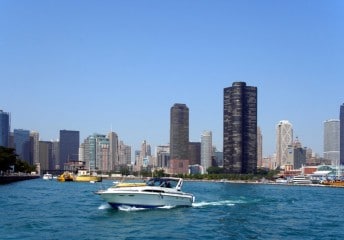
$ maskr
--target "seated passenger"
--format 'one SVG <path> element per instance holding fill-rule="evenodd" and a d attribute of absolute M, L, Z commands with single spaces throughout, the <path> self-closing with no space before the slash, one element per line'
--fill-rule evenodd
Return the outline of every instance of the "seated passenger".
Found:
<path fill-rule="evenodd" d="M 165 187 L 167 188 L 171 188 L 171 184 L 168 180 L 166 183 L 165 181 Z"/>

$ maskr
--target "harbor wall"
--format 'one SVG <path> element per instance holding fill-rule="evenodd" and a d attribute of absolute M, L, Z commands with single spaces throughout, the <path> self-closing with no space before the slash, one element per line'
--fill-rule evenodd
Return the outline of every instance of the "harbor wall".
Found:
<path fill-rule="evenodd" d="M 40 176 L 38 175 L 11 175 L 7 176 L 0 176 L 0 184 L 8 184 L 14 182 L 20 181 L 29 180 L 40 178 Z"/>

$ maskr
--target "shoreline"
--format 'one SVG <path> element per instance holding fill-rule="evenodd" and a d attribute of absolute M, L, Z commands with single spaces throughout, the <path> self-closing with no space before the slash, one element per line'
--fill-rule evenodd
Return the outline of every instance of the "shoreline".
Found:
<path fill-rule="evenodd" d="M 250 181 L 242 180 L 218 180 L 200 179 L 184 179 L 184 181 L 197 182 L 207 182 L 222 183 L 227 184 L 225 183 L 236 184 L 253 184 L 268 185 L 272 185 L 291 186 L 302 186 L 321 187 L 329 187 L 340 188 L 344 188 L 344 186 L 327 185 L 319 184 L 301 184 L 285 183 L 267 182 Z"/>
<path fill-rule="evenodd" d="M 227 184 L 225 183 L 236 184 L 251 184 L 272 185 L 293 186 L 301 186 L 322 187 L 343 188 L 344 188 L 344 186 L 329 185 L 317 184 L 303 184 L 283 183 L 278 183 L 271 181 L 268 180 L 264 181 L 259 181 L 241 180 L 237 180 L 217 179 L 194 179 L 184 178 L 182 179 L 186 182 L 209 182 L 220 183 Z M 144 180 L 147 178 L 139 177 L 122 178 L 118 177 L 104 177 L 103 180 L 121 180 L 125 179 L 140 180 Z"/>
<path fill-rule="evenodd" d="M 40 176 L 38 175 L 10 175 L 6 176 L 0 176 L 0 185 L 3 184 L 9 184 L 15 182 L 29 180 L 40 178 Z"/>

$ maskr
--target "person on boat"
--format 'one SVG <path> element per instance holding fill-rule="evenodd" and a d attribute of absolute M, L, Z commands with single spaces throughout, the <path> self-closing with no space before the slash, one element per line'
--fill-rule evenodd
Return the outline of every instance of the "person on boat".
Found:
<path fill-rule="evenodd" d="M 166 181 L 165 184 L 166 189 L 167 188 L 171 188 L 172 187 L 170 181 Z"/>

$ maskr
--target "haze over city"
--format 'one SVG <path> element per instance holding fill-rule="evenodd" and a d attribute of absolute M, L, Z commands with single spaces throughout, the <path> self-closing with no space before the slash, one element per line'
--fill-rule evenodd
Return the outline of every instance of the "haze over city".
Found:
<path fill-rule="evenodd" d="M 272 155 L 275 150 L 275 126 L 281 120 L 290 120 L 294 129 L 294 136 L 299 138 L 302 144 L 321 154 L 323 150 L 323 122 L 328 119 L 339 119 L 339 106 L 344 103 L 344 45 L 344 1 L 128 1 L 6 1 L 0 1 L 0 109 L 11 113 L 11 130 L 18 128 L 38 131 L 42 140 L 58 139 L 60 129 L 80 130 L 80 141 L 94 133 L 108 133 L 111 129 L 127 144 L 137 150 L 144 139 L 154 147 L 169 142 L 170 109 L 174 103 L 184 103 L 190 108 L 190 141 L 199 141 L 201 133 L 205 130 L 213 131 L 213 143 L 221 152 L 223 141 L 223 89 L 238 80 L 258 88 L 258 124 L 262 130 L 264 155 Z"/>

